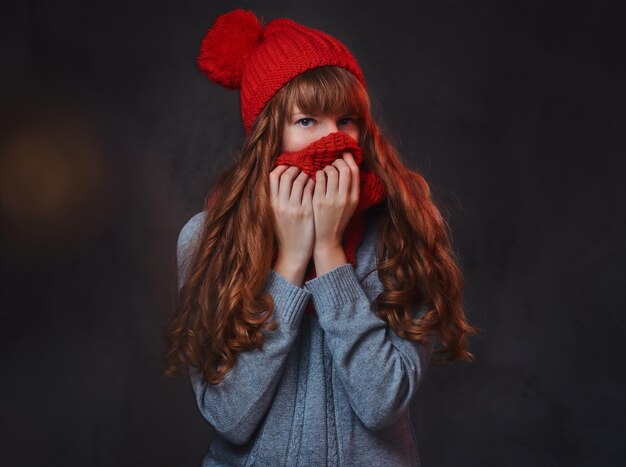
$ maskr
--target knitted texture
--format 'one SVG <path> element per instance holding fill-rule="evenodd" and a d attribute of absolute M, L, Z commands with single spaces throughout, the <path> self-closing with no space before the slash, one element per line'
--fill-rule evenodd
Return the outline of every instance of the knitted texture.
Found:
<path fill-rule="evenodd" d="M 258 19 L 252 11 L 239 9 L 235 9 L 218 17 L 202 39 L 199 53 L 196 60 L 198 66 L 208 79 L 229 88 L 240 88 L 241 114 L 246 134 L 250 132 L 259 113 L 280 88 L 296 76 L 310 69 L 322 66 L 339 66 L 352 72 L 365 88 L 366 86 L 363 74 L 356 60 L 349 50 L 337 39 L 321 31 L 306 27 L 288 18 L 277 18 L 263 25 L 262 19 Z"/>
<path fill-rule="evenodd" d="M 363 170 L 364 162 L 361 148 L 355 140 L 345 133 L 341 132 L 332 132 L 298 151 L 281 153 L 274 162 L 274 167 L 281 165 L 297 166 L 315 180 L 316 170 L 321 170 L 343 156 L 343 152 L 351 152 L 360 170 L 359 176 L 359 201 L 357 207 L 344 232 L 342 244 L 347 261 L 356 267 L 356 250 L 362 239 L 366 223 L 365 214 L 366 209 L 383 201 L 387 195 L 385 187 L 381 180 L 373 171 Z M 317 276 L 312 259 L 305 274 L 305 282 Z M 312 301 L 307 304 L 305 313 L 314 313 L 315 309 Z M 275 253 L 273 265 L 277 257 Z"/>

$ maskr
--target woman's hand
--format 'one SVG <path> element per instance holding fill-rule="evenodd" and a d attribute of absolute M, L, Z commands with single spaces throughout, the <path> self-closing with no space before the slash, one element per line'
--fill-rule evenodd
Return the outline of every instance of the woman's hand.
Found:
<path fill-rule="evenodd" d="M 315 237 L 314 251 L 336 251 L 341 248 L 343 234 L 348 223 L 355 211 L 359 201 L 359 168 L 350 152 L 344 152 L 343 157 L 334 161 L 331 166 L 327 166 L 322 170 L 316 172 L 315 187 L 312 202 L 314 215 Z"/>
<path fill-rule="evenodd" d="M 315 237 L 312 201 L 314 182 L 312 178 L 298 167 L 294 166 L 279 165 L 270 172 L 270 195 L 278 243 L 278 252 L 277 263 L 281 263 L 281 271 L 286 267 L 292 272 L 304 272 L 312 255 Z"/>

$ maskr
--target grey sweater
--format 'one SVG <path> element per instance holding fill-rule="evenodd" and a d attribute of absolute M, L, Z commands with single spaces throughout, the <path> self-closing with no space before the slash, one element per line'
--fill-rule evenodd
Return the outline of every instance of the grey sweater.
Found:
<path fill-rule="evenodd" d="M 271 268 L 265 286 L 275 302 L 274 319 L 280 327 L 275 332 L 264 330 L 264 348 L 238 354 L 236 363 L 219 385 L 206 385 L 201 378 L 201 374 L 191 367 L 191 383 L 201 414 L 216 431 L 201 466 L 419 466 L 420 462 L 409 409 L 428 364 L 432 349 L 401 338 L 373 312 L 373 300 L 383 289 L 376 272 L 364 276 L 374 266 L 377 219 L 370 215 L 363 240 L 356 252 L 356 268 L 347 263 L 305 282 L 301 289 Z M 189 260 L 195 249 L 206 212 L 200 212 L 191 218 L 180 231 L 177 244 L 178 280 L 179 290 L 185 280 Z M 310 298 L 316 310 L 316 315 L 303 313 Z M 420 316 L 427 311 L 423 308 L 415 312 Z"/>

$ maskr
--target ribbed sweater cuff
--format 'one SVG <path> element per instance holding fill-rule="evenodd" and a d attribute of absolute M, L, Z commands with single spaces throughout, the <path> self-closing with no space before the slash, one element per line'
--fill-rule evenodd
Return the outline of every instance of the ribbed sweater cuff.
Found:
<path fill-rule="evenodd" d="M 363 289 L 359 282 L 354 268 L 351 263 L 347 263 L 329 271 L 306 282 L 305 287 L 311 292 L 316 310 L 336 309 L 344 304 L 358 299 L 363 297 L 367 298 Z"/>
<path fill-rule="evenodd" d="M 276 320 L 279 324 L 284 323 L 292 329 L 298 328 L 305 308 L 312 293 L 305 288 L 300 288 L 272 269 L 270 269 L 266 285 L 267 292 L 271 294 L 274 299 Z"/>

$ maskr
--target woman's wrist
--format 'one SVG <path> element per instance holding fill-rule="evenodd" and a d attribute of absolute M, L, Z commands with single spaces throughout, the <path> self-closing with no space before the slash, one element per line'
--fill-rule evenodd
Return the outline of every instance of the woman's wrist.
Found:
<path fill-rule="evenodd" d="M 303 287 L 305 273 L 306 273 L 307 264 L 302 265 L 297 262 L 291 261 L 279 257 L 273 267 L 274 271 L 280 274 L 293 284 L 301 288 Z"/>
<path fill-rule="evenodd" d="M 313 257 L 315 265 L 316 276 L 319 276 L 348 262 L 343 247 L 339 244 L 332 245 L 316 245 L 313 252 Z"/>

